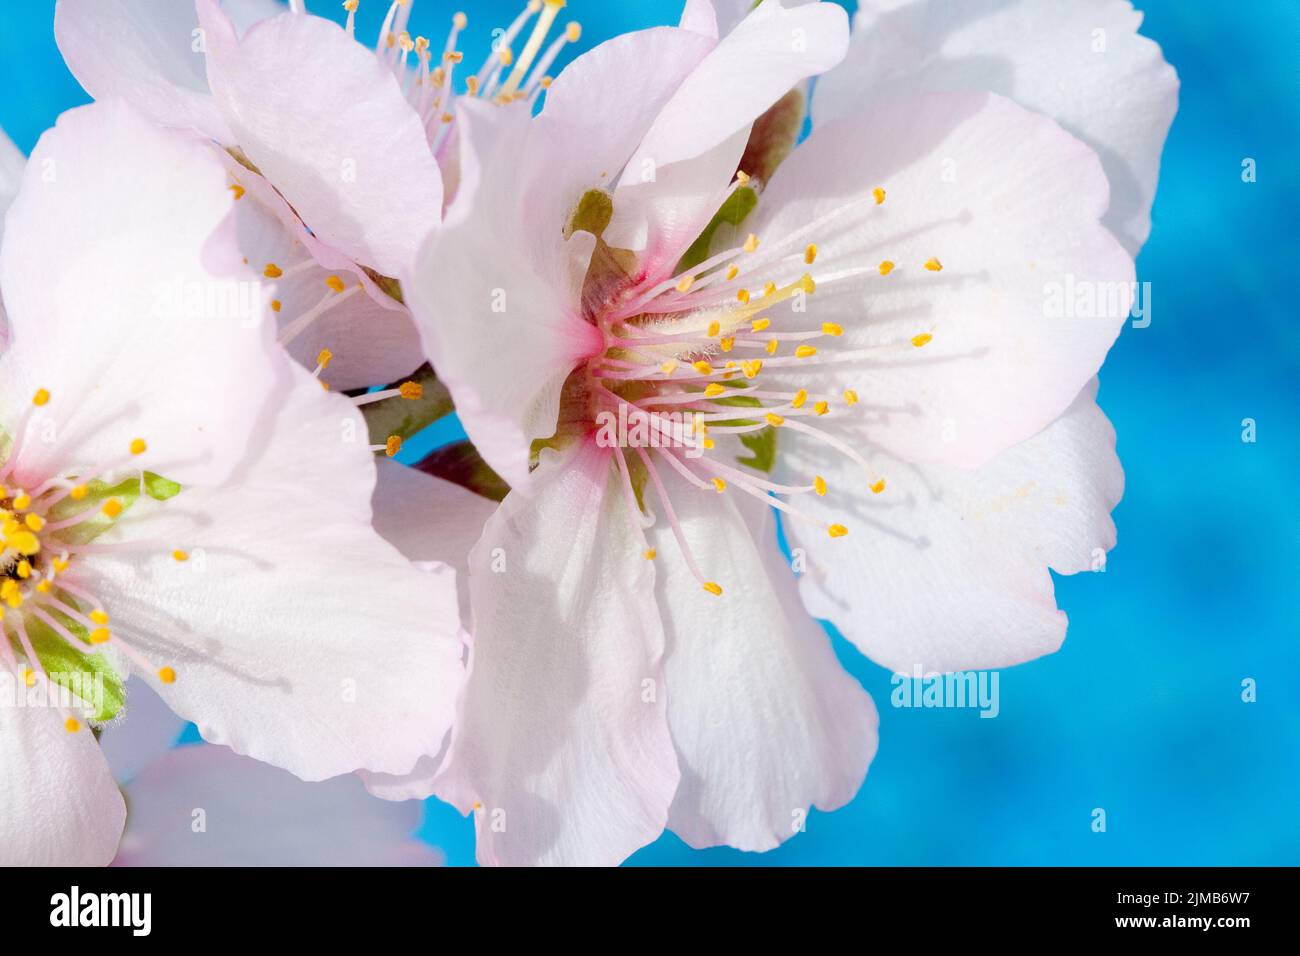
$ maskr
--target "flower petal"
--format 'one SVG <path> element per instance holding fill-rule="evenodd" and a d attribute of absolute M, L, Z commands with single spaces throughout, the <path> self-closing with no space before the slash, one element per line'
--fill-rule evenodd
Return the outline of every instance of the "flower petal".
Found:
<path fill-rule="evenodd" d="M 233 143 L 231 132 L 211 96 L 206 75 L 202 37 L 193 3 L 183 0 L 57 0 L 53 29 L 58 46 L 71 72 L 90 95 L 98 100 L 121 96 L 161 125 L 194 129 L 223 144 Z"/>
<path fill-rule="evenodd" d="M 864 405 L 816 422 L 832 429 L 842 420 L 864 422 L 859 432 L 876 446 L 904 459 L 977 467 L 1000 451 L 1036 433 L 1061 413 L 1096 372 L 1130 312 L 1134 262 L 1099 220 L 1107 204 L 1107 182 L 1093 153 L 1049 120 L 992 94 L 951 93 L 878 102 L 856 117 L 822 125 L 781 166 L 759 204 L 753 228 L 764 241 L 750 268 L 784 257 L 790 277 L 804 271 L 803 242 L 821 244 L 811 273 L 818 284 L 804 315 L 773 309 L 773 331 L 837 322 L 845 332 L 810 365 L 788 370 L 785 378 L 835 399 L 845 387 L 857 391 Z M 838 217 L 791 247 L 780 247 L 781 238 L 838 209 Z M 886 190 L 883 205 L 871 198 L 875 186 Z M 895 266 L 886 276 L 876 266 L 883 260 Z"/>
<path fill-rule="evenodd" d="M 420 824 L 423 808 L 417 803 L 390 803 L 369 797 L 355 776 L 308 785 L 282 770 L 242 757 L 223 747 L 201 745 L 180 747 L 159 758 L 126 788 L 132 811 L 115 866 L 438 866 L 442 855 L 411 836 Z M 196 832 L 194 825 L 195 808 L 202 808 L 205 828 Z"/>
<path fill-rule="evenodd" d="M 120 718 L 102 728 L 100 739 L 101 748 L 115 779 L 120 783 L 127 783 L 151 762 L 165 753 L 176 743 L 189 722 L 174 714 L 144 679 L 136 675 L 127 682 L 127 707 Z"/>
<path fill-rule="evenodd" d="M 663 634 L 653 599 L 653 569 L 638 553 L 607 450 L 579 444 L 562 455 L 544 451 L 534 498 L 511 493 L 490 521 L 470 560 L 475 622 L 470 668 L 440 796 L 475 815 L 480 863 L 615 865 L 662 832 L 677 781 L 677 766 L 665 716 L 665 696 L 660 690 Z"/>
<path fill-rule="evenodd" d="M 1116 533 L 1109 514 L 1123 493 L 1123 473 L 1115 453 L 1114 430 L 1095 402 L 1094 382 L 1054 424 L 973 472 L 937 467 L 918 468 L 881 459 L 889 484 L 879 497 L 864 491 L 854 467 L 825 461 L 824 450 L 798 434 L 784 434 L 778 469 L 786 478 L 822 473 L 832 490 L 827 496 L 799 506 L 819 520 L 844 522 L 850 535 L 835 540 L 801 522 L 786 523 L 793 546 L 803 549 L 809 566 L 800 590 L 811 614 L 831 621 L 872 660 L 903 674 L 1005 667 L 1056 651 L 1065 636 L 1066 616 L 1056 608 L 1050 568 L 1065 575 L 1104 566 L 1105 552 L 1115 545 Z"/>
<path fill-rule="evenodd" d="M 59 442 L 30 441 L 22 449 L 20 472 L 42 479 L 71 465 L 96 466 L 122 460 L 135 437 L 147 439 L 150 453 L 140 463 L 184 485 L 224 479 L 245 453 L 278 375 L 260 290 L 239 260 L 224 169 L 209 147 L 187 135 L 158 128 L 119 100 L 70 110 L 40 139 L 25 173 L 23 189 L 9 211 L 0 271 L 13 339 L 0 378 L 6 414 L 17 415 L 41 387 L 52 397 L 30 426 L 59 436 Z"/>
<path fill-rule="evenodd" d="M 190 488 L 154 507 L 138 505 L 100 541 L 143 544 L 138 551 L 90 553 L 68 572 L 86 576 L 88 589 L 104 598 L 116 629 L 159 665 L 173 666 L 177 677 L 159 691 L 177 713 L 196 723 L 204 737 L 313 781 L 362 768 L 397 774 L 409 772 L 421 755 L 440 751 L 463 674 L 455 587 L 449 574 L 430 574 L 414 567 L 371 528 L 370 501 L 376 475 L 362 417 L 345 397 L 325 393 L 305 371 L 284 362 L 296 383 L 275 413 L 273 428 L 238 475 L 221 488 Z M 188 552 L 188 561 L 173 561 L 172 547 Z"/>
<path fill-rule="evenodd" d="M 23 707 L 0 705 L 0 802 L 0 866 L 107 866 L 116 851 L 126 818 L 124 803 L 92 732 L 85 728 L 69 734 L 57 710 L 47 707 Z M 14 679 L 5 671 L 2 679 Z"/>
<path fill-rule="evenodd" d="M 925 91 L 992 91 L 1049 116 L 1097 151 L 1111 185 L 1111 205 L 1103 220 L 1135 255 L 1150 232 L 1150 211 L 1157 184 L 1161 152 L 1177 106 L 1179 81 L 1156 43 L 1136 33 L 1143 17 L 1127 0 L 865 0 L 857 15 L 852 46 L 844 63 L 818 83 L 814 105 L 816 122 L 855 113 L 864 97 L 899 98 Z"/>
<path fill-rule="evenodd" d="M 259 22 L 239 41 L 214 0 L 199 0 L 199 14 L 207 33 L 209 83 L 239 147 L 288 200 L 317 237 L 361 263 L 396 278 L 409 268 L 422 240 L 440 220 L 442 207 L 441 179 L 421 121 L 402 94 L 394 74 L 336 24 L 315 16 L 288 13 Z"/>
<path fill-rule="evenodd" d="M 657 548 L 657 592 L 666 634 L 665 676 L 669 720 L 682 776 L 671 810 L 668 826 L 694 848 L 725 844 L 752 851 L 770 850 L 798 831 L 810 804 L 829 811 L 847 803 L 858 790 L 876 750 L 878 717 L 869 695 L 840 667 L 828 637 L 800 605 L 794 576 L 778 550 L 772 509 L 734 489 L 721 496 L 696 489 L 672 473 L 662 475 L 689 546 L 705 573 L 716 574 L 725 591 L 718 598 L 703 591 L 686 566 L 668 530 L 656 530 L 652 542 Z"/>
<path fill-rule="evenodd" d="M 0 128 L 0 246 L 3 245 L 5 214 L 18 191 L 26 159 L 4 132 Z M 1 289 L 0 291 L 0 347 L 8 341 L 8 324 Z"/>

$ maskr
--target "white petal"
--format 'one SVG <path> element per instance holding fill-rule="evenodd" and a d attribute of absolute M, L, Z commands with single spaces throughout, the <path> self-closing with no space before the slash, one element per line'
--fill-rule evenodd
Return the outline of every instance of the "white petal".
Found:
<path fill-rule="evenodd" d="M 1135 255 L 1147 237 L 1163 145 L 1177 107 L 1179 83 L 1175 71 L 1164 61 L 1158 44 L 1136 33 L 1143 17 L 1125 0 L 863 0 L 856 18 L 853 43 L 844 63 L 818 83 L 813 110 L 817 122 L 854 113 L 865 97 L 899 98 L 924 91 L 957 90 L 996 92 L 1050 116 L 1097 151 L 1111 186 L 1111 204 L 1104 221 Z"/>
<path fill-rule="evenodd" d="M 0 247 L 3 243 L 5 213 L 17 192 L 25 163 L 25 157 L 0 128 Z M 8 325 L 1 289 L 0 291 L 0 345 L 4 344 L 8 337 Z"/>
<path fill-rule="evenodd" d="M 31 426 L 59 436 L 59 441 L 28 441 L 21 453 L 21 470 L 44 477 L 72 466 L 94 467 L 125 459 L 132 439 L 144 437 L 150 449 L 137 463 L 182 483 L 222 480 L 245 452 L 278 374 L 261 290 L 240 261 L 225 171 L 212 150 L 189 135 L 160 129 L 118 100 L 70 110 L 41 138 L 26 169 L 23 189 L 9 211 L 0 274 L 13 340 L 0 377 L 1 406 L 11 418 L 29 406 L 38 387 L 52 395 Z"/>
<path fill-rule="evenodd" d="M 661 667 L 663 633 L 653 599 L 653 569 L 639 554 L 607 450 L 579 445 L 562 455 L 544 452 L 534 498 L 511 493 L 490 521 L 470 560 L 475 624 L 469 675 L 454 734 L 447 776 L 438 793 L 475 817 L 481 863 L 615 865 L 662 832 L 677 781 L 677 767 L 666 719 Z"/>
<path fill-rule="evenodd" d="M 857 793 L 876 750 L 878 717 L 869 695 L 839 665 L 827 635 L 800 606 L 793 574 L 779 553 L 771 509 L 733 487 L 720 498 L 714 491 L 700 491 L 669 472 L 663 476 L 685 537 L 705 574 L 715 576 L 725 589 L 718 598 L 704 591 L 690 573 L 668 529 L 655 529 L 657 592 L 667 638 L 665 666 L 669 721 L 683 777 L 670 812 L 669 827 L 694 848 L 725 844 L 748 850 L 769 850 L 796 833 L 810 804 L 829 811 L 844 805 Z"/>
<path fill-rule="evenodd" d="M 800 589 L 811 614 L 831 621 L 867 655 L 880 664 L 905 674 L 1004 667 L 1056 651 L 1065 636 L 1066 616 L 1056 608 L 1050 568 L 1065 575 L 1104 566 L 1105 552 L 1115 545 L 1116 531 L 1109 514 L 1123 493 L 1123 473 L 1116 455 L 1113 428 L 1095 403 L 1095 384 L 1090 384 L 1056 423 L 975 471 L 881 463 L 889 478 L 882 495 L 865 492 L 854 468 L 826 460 L 826 450 L 799 436 L 784 433 L 778 469 L 786 479 L 822 473 L 831 487 L 827 497 L 799 503 L 812 517 L 846 524 L 850 535 L 835 540 L 804 523 L 786 522 L 792 545 L 805 550 L 809 566 Z"/>
<path fill-rule="evenodd" d="M 772 310 L 773 330 L 816 328 L 828 320 L 843 325 L 844 337 L 820 342 L 816 363 L 787 370 L 787 379 L 836 400 L 845 387 L 856 390 L 863 404 L 815 421 L 830 430 L 858 421 L 872 444 L 858 449 L 869 456 L 875 447 L 909 460 L 972 467 L 1042 429 L 1065 409 L 1098 369 L 1129 313 L 1134 263 L 1099 219 L 1107 204 L 1107 182 L 1093 153 L 1049 120 L 990 94 L 952 93 L 874 103 L 859 116 L 822 125 L 781 166 L 759 204 L 753 227 L 774 257 L 781 238 L 836 209 L 851 210 L 786 250 L 786 277 L 804 272 L 803 242 L 819 243 L 820 253 L 810 271 L 818 285 L 804 315 L 783 306 Z M 764 279 L 762 247 L 755 258 L 756 282 Z M 883 277 L 876 268 L 883 259 L 897 266 Z M 882 206 L 872 200 L 877 185 L 887 192 Z M 943 271 L 930 271 L 922 265 L 934 256 Z M 1092 308 L 1081 293 L 1094 294 Z"/>
<path fill-rule="evenodd" d="M 324 393 L 306 372 L 293 367 L 297 383 L 276 414 L 273 431 L 232 482 L 219 488 L 193 488 L 156 507 L 137 505 L 103 541 L 158 542 L 157 551 L 93 554 L 76 563 L 113 616 L 113 626 L 143 649 L 155 666 L 174 666 L 178 679 L 159 691 L 177 713 L 196 723 L 204 737 L 313 781 L 362 768 L 398 775 L 410 771 L 420 756 L 440 751 L 454 708 L 454 698 L 463 674 L 455 587 L 450 574 L 431 574 L 414 567 L 371 528 L 369 503 L 376 477 L 361 416 L 344 397 Z M 172 547 L 188 551 L 189 561 L 173 561 Z"/>
<path fill-rule="evenodd" d="M 116 851 L 126 816 L 125 805 L 92 733 L 84 726 L 74 734 L 68 732 L 58 711 L 48 707 L 20 707 L 9 704 L 0 707 L 0 851 L 0 866 L 107 866 Z M 12 675 L 0 669 L 0 679 L 12 681 Z"/>
<path fill-rule="evenodd" d="M 409 268 L 421 241 L 441 220 L 442 181 L 419 117 L 404 97 L 391 70 L 335 24 L 319 17 L 287 13 L 258 23 L 239 41 L 213 0 L 199 0 L 199 13 L 207 33 L 209 79 L 214 95 L 241 149 L 292 205 L 319 239 L 385 275 L 399 277 Z"/>
<path fill-rule="evenodd" d="M 305 784 L 286 772 L 240 756 L 223 747 L 202 745 L 177 748 L 156 761 L 127 787 L 131 815 L 115 866 L 437 866 L 442 855 L 413 837 L 424 811 L 418 803 L 395 804 L 371 798 L 353 775 L 317 784 Z M 202 808 L 204 828 L 195 832 L 195 808 Z"/>
<path fill-rule="evenodd" d="M 54 32 L 60 50 L 71 72 L 91 96 L 98 100 L 121 97 L 162 125 L 194 129 L 224 144 L 233 143 L 232 134 L 209 93 L 203 43 L 194 4 L 188 0 L 59 0 L 55 9 Z"/>

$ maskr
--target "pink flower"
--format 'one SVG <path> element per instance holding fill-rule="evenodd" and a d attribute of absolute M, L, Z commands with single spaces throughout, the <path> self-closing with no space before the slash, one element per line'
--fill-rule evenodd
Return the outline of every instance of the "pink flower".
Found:
<path fill-rule="evenodd" d="M 1128 311 L 1133 261 L 1102 223 L 1109 187 L 1095 153 L 1051 121 L 987 91 L 862 98 L 860 112 L 821 124 L 763 184 L 738 169 L 745 155 L 763 156 L 756 120 L 804 78 L 836 66 L 848 45 L 843 12 L 827 4 L 762 3 L 719 41 L 710 4 L 691 0 L 679 27 L 624 35 L 577 59 L 555 82 L 537 119 L 502 122 L 473 102 L 462 106 L 462 135 L 492 193 L 476 204 L 464 189 L 405 284 L 432 359 L 451 388 L 470 439 L 513 488 L 469 558 L 474 630 L 470 670 L 445 768 L 372 785 L 393 796 L 435 791 L 476 816 L 482 862 L 616 863 L 668 827 L 692 845 L 769 849 L 798 830 L 807 807 L 838 808 L 855 794 L 875 749 L 876 713 L 807 611 L 828 619 L 875 661 L 905 672 L 1004 666 L 1055 650 L 1065 633 L 1047 569 L 1081 571 L 1115 542 L 1109 513 L 1123 489 L 1111 431 L 1089 387 Z M 1048 314 L 1049 288 L 1065 283 L 1116 289 L 1115 302 L 1090 314 Z M 769 505 L 786 512 L 797 577 L 777 549 Z M 640 438 L 608 432 L 619 416 L 645 424 Z"/>
<path fill-rule="evenodd" d="M 0 861 L 9 864 L 104 864 L 113 857 L 124 816 L 122 801 L 90 730 L 120 713 L 126 674 L 147 680 L 178 715 L 197 724 L 205 738 L 315 781 L 360 769 L 404 774 L 445 739 L 462 670 L 456 589 L 446 566 L 417 569 L 372 529 L 370 503 L 377 475 L 363 420 L 351 400 L 329 393 L 274 346 L 257 275 L 242 264 L 226 171 L 207 148 L 191 138 L 161 130 L 118 101 L 70 111 L 39 141 L 7 218 L 0 269 L 12 340 L 0 360 L 0 508 L 3 521 L 0 664 Z"/>

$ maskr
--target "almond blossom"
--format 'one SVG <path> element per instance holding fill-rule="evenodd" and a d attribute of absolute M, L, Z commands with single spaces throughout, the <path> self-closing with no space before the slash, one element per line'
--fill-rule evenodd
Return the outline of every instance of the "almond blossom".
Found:
<path fill-rule="evenodd" d="M 855 114 L 821 124 L 764 183 L 742 168 L 763 122 L 792 86 L 839 63 L 848 44 L 843 14 L 830 4 L 761 3 L 719 40 L 717 11 L 691 0 L 678 27 L 632 33 L 599 46 L 559 75 L 536 119 L 505 122 L 468 102 L 458 115 L 466 149 L 497 188 L 476 204 L 464 189 L 405 282 L 432 359 L 451 388 L 470 439 L 514 489 L 488 522 L 469 562 L 474 633 L 469 673 L 445 767 L 371 782 L 377 793 L 403 797 L 433 790 L 476 817 L 481 862 L 616 863 L 669 827 L 691 845 L 769 849 L 799 830 L 808 807 L 837 808 L 855 794 L 875 749 L 875 711 L 808 612 L 827 618 L 872 659 L 904 672 L 1010 665 L 1056 649 L 1065 631 L 1047 569 L 1081 571 L 1115 542 L 1109 514 L 1123 488 L 1112 433 L 1089 387 L 1126 315 L 1134 262 L 1104 224 L 1110 189 L 1096 153 L 1048 119 L 986 90 L 863 98 Z M 1067 281 L 1118 288 L 1118 308 L 1048 318 L 1045 287 Z M 609 440 L 604 426 L 616 416 L 640 419 L 651 438 Z M 771 509 L 780 510 L 794 545 L 794 572 L 777 548 Z M 669 413 L 690 415 L 689 436 Z"/>
<path fill-rule="evenodd" d="M 412 37 L 406 29 L 413 3 L 392 2 L 374 48 L 366 47 L 354 33 L 358 0 L 348 0 L 346 27 L 308 13 L 300 1 L 285 7 L 260 0 L 59 0 L 55 20 L 56 37 L 70 69 L 93 97 L 123 96 L 161 125 L 194 131 L 216 146 L 230 173 L 230 188 L 257 206 L 244 230 L 244 254 L 277 288 L 274 304 L 282 342 L 307 368 L 316 368 L 322 349 L 332 358 L 327 379 L 335 388 L 348 389 L 393 381 L 419 365 L 419 342 L 396 282 L 462 180 L 476 176 L 460 159 L 452 113 L 458 81 L 470 68 L 457 44 L 468 17 L 456 13 L 444 40 Z M 548 43 L 563 0 L 531 0 L 484 59 L 462 96 L 496 103 L 536 97 L 549 81 L 544 72 L 581 28 L 569 23 Z"/>
<path fill-rule="evenodd" d="M 111 101 L 68 112 L 38 143 L 6 221 L 0 269 L 11 339 L 0 361 L 0 517 L 2 528 L 0 678 L 0 862 L 7 864 L 104 864 L 112 858 L 122 831 L 124 806 L 92 731 L 122 711 L 122 683 L 130 673 L 149 683 L 180 717 L 196 723 L 205 738 L 314 781 L 357 770 L 405 773 L 445 738 L 462 669 L 457 599 L 449 568 L 417 569 L 372 530 L 370 502 L 377 471 L 361 417 L 352 401 L 327 391 L 274 346 L 266 294 L 240 256 L 234 200 L 223 165 L 199 141 L 159 129 L 123 103 Z"/>

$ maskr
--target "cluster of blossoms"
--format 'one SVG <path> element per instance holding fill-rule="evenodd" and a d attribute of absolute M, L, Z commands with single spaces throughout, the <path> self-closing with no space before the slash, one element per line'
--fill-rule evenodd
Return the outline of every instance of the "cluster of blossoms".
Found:
<path fill-rule="evenodd" d="M 15 679 L 0 712 L 0 862 L 106 862 L 116 853 L 126 811 L 91 725 L 111 744 L 132 673 L 208 739 L 312 781 L 358 772 L 371 793 L 396 801 L 437 795 L 475 818 L 482 863 L 616 864 L 669 828 L 691 845 L 770 849 L 795 833 L 807 808 L 836 809 L 858 792 L 877 747 L 873 702 L 839 664 L 820 618 L 880 665 L 907 673 L 1007 666 L 1056 650 L 1066 631 L 1049 575 L 1087 570 L 1111 546 L 1123 478 L 1094 378 L 1129 311 L 1048 317 L 1042 300 L 1051 283 L 1128 288 L 1149 221 L 1163 140 L 1176 107 L 1177 80 L 1126 0 L 871 0 L 850 21 L 838 5 L 790 0 L 687 0 L 679 23 L 610 38 L 549 75 L 580 27 L 559 22 L 563 0 L 529 0 L 473 70 L 460 46 L 468 18 L 457 12 L 441 45 L 411 31 L 412 2 L 391 3 L 373 49 L 358 42 L 355 0 L 338 23 L 266 0 L 59 0 L 54 27 L 65 60 L 96 103 L 64 115 L 27 161 L 0 142 L 0 199 L 9 202 L 0 257 L 5 346 L 0 362 L 1 676 Z M 416 469 L 393 461 L 405 438 L 454 406 L 469 438 L 451 469 L 437 453 Z M 40 686 L 50 707 L 8 705 Z M 94 674 L 95 701 L 68 674 Z"/>

